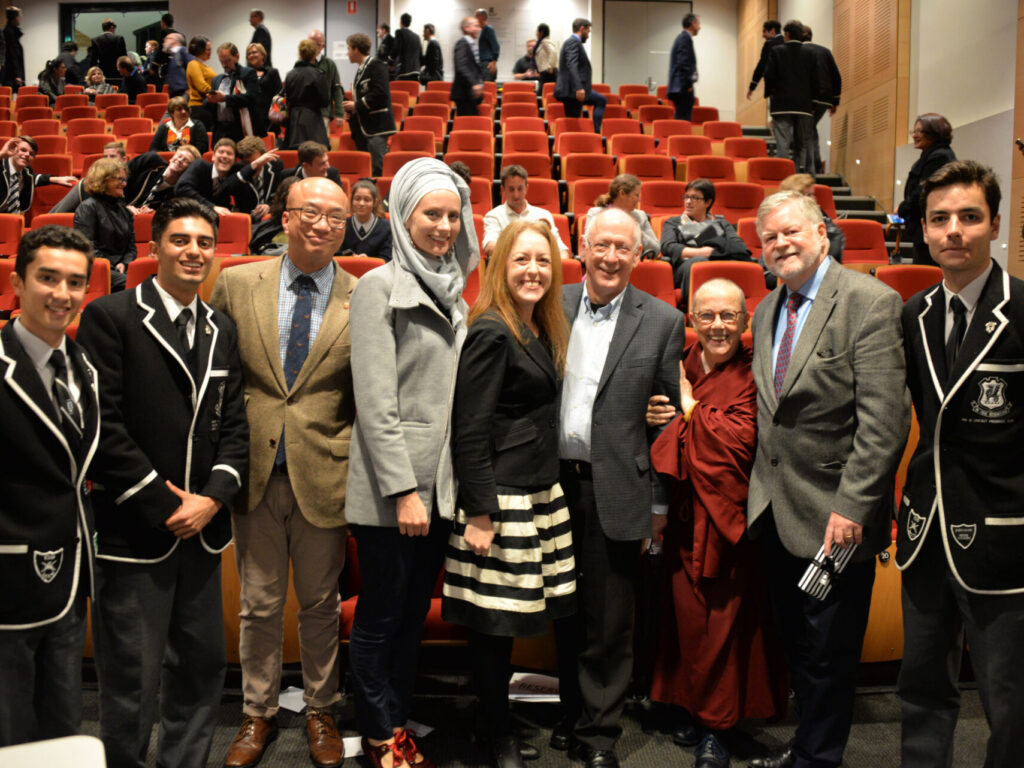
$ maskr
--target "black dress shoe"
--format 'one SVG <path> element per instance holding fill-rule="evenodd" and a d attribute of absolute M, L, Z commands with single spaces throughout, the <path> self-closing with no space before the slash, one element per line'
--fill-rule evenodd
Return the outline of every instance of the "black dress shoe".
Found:
<path fill-rule="evenodd" d="M 781 750 L 749 761 L 750 768 L 788 768 L 796 763 L 792 745 L 790 744 L 785 747 Z"/>
<path fill-rule="evenodd" d="M 517 744 L 520 756 L 524 760 L 536 760 L 540 758 L 540 751 L 533 745 L 518 739 Z"/>
<path fill-rule="evenodd" d="M 570 753 L 570 757 L 582 763 L 588 768 L 619 768 L 619 762 L 615 753 L 613 750 L 605 750 L 595 749 L 582 744 L 577 744 Z"/>
<path fill-rule="evenodd" d="M 519 742 L 511 736 L 503 736 L 495 739 L 490 743 L 491 761 L 493 768 L 523 768 L 522 758 L 520 754 Z"/>
<path fill-rule="evenodd" d="M 728 768 L 730 762 L 729 755 L 716 736 L 712 733 L 707 733 L 701 741 L 694 753 L 696 757 L 695 768 Z"/>
<path fill-rule="evenodd" d="M 560 751 L 568 751 L 572 745 L 573 738 L 572 733 L 572 726 L 563 721 L 559 721 L 554 727 L 549 742 L 549 746 L 553 749 Z"/>
<path fill-rule="evenodd" d="M 697 726 L 692 723 L 684 723 L 673 729 L 671 736 L 673 742 L 678 745 L 684 747 L 691 747 L 697 745 L 701 740 L 701 733 Z"/>

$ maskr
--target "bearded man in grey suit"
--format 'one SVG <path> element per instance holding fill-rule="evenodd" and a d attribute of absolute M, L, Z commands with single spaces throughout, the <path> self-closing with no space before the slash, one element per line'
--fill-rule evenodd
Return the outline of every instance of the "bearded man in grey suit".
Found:
<path fill-rule="evenodd" d="M 583 243 L 583 256 L 587 269 L 586 282 L 563 288 L 563 305 L 571 330 L 560 409 L 559 455 L 562 461 L 561 480 L 570 512 L 577 569 L 578 615 L 556 622 L 563 719 L 552 734 L 551 747 L 568 750 L 589 768 L 618 768 L 613 748 L 621 732 L 619 722 L 632 670 L 632 635 L 635 577 L 643 540 L 660 535 L 665 525 L 669 494 L 650 466 L 650 444 L 656 435 L 646 429 L 645 414 L 650 395 L 668 395 L 678 408 L 679 366 L 685 339 L 682 314 L 673 307 L 629 285 L 629 277 L 640 258 L 641 232 L 630 215 L 610 207 L 589 220 Z"/>
<path fill-rule="evenodd" d="M 839 766 L 852 719 L 855 676 L 868 616 L 875 569 L 874 556 L 890 544 L 895 470 L 909 431 L 909 407 L 900 324 L 902 303 L 898 294 L 877 280 L 839 265 L 828 256 L 828 239 L 819 207 L 798 193 L 782 192 L 765 199 L 758 212 L 757 225 L 766 264 L 779 279 L 779 287 L 759 304 L 753 319 L 754 353 L 753 370 L 758 391 L 758 444 L 748 498 L 748 526 L 752 535 L 764 542 L 770 596 L 785 648 L 800 718 L 794 742 L 782 752 L 751 761 L 755 768 Z M 829 556 L 856 544 L 857 548 L 825 598 L 820 600 L 800 590 L 797 583 L 820 548 Z"/>

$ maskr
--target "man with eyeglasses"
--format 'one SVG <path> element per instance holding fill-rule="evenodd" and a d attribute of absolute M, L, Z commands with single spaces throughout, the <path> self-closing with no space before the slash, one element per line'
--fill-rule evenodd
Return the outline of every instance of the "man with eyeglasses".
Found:
<path fill-rule="evenodd" d="M 751 366 L 751 348 L 741 340 L 749 319 L 743 290 L 730 280 L 716 278 L 703 283 L 695 292 L 690 316 L 698 337 L 681 364 L 679 387 L 681 410 L 677 413 L 665 395 L 652 396 L 647 418 L 649 427 L 669 424 L 652 446 L 653 469 L 676 479 L 675 505 L 665 531 L 665 549 L 669 560 L 680 565 L 671 569 L 668 585 L 671 596 L 662 625 L 662 639 L 654 665 L 651 699 L 679 708 L 686 713 L 674 726 L 673 741 L 683 747 L 696 746 L 696 768 L 726 768 L 729 763 L 728 732 L 742 718 L 777 718 L 786 712 L 788 687 L 782 658 L 765 610 L 764 573 L 759 553 L 746 534 L 746 499 L 756 445 L 756 391 Z"/>
<path fill-rule="evenodd" d="M 229 509 L 238 495 L 248 462 L 248 433 L 234 323 L 197 297 L 214 261 L 219 218 L 210 208 L 193 199 L 175 198 L 162 205 L 153 218 L 149 254 L 157 263 L 157 273 L 133 289 L 96 300 L 85 308 L 77 338 L 99 370 L 102 424 L 99 451 L 109 469 L 94 478 L 93 499 L 97 525 L 97 598 L 93 605 L 93 635 L 100 688 L 100 728 L 109 766 L 145 765 L 154 723 L 159 718 L 156 761 L 162 766 L 181 768 L 206 764 L 213 738 L 226 667 L 221 590 L 221 552 L 231 541 Z"/>
<path fill-rule="evenodd" d="M 679 391 L 679 362 L 685 338 L 682 315 L 675 308 L 629 285 L 629 276 L 641 257 L 640 225 L 626 212 L 610 206 L 588 219 L 581 254 L 586 267 L 586 282 L 563 287 L 563 307 L 571 328 L 560 407 L 559 448 L 562 484 L 570 512 L 577 569 L 578 615 L 556 622 L 562 716 L 551 737 L 550 746 L 570 753 L 589 768 L 618 768 L 614 746 L 622 730 L 619 724 L 632 671 L 632 633 L 636 573 L 643 540 L 660 537 L 666 521 L 668 496 L 662 480 L 650 469 L 650 434 L 644 420 L 649 397 L 666 394 L 677 407 Z"/>
<path fill-rule="evenodd" d="M 907 441 L 910 411 L 900 325 L 902 302 L 898 293 L 873 278 L 842 267 L 828 256 L 828 239 L 821 211 L 815 200 L 793 191 L 777 193 L 765 199 L 758 210 L 757 226 L 766 265 L 779 278 L 779 286 L 758 305 L 753 322 L 755 382 L 757 386 L 758 447 L 750 483 L 747 512 L 749 534 L 763 543 L 769 594 L 787 658 L 800 721 L 793 742 L 782 751 L 750 761 L 755 768 L 840 766 L 852 719 L 855 683 L 875 575 L 874 557 L 890 544 L 895 469 Z M 844 569 L 831 580 L 831 590 L 821 600 L 797 586 L 820 549 L 831 558 L 856 545 Z"/>
<path fill-rule="evenodd" d="M 337 673 L 339 596 L 338 578 L 345 560 L 345 494 L 350 435 L 355 413 L 350 366 L 348 306 L 357 279 L 337 267 L 332 257 L 343 240 L 349 205 L 343 189 L 327 178 L 304 178 L 291 185 L 281 222 L 288 237 L 288 252 L 279 258 L 234 267 L 221 271 L 210 302 L 233 319 L 237 327 L 251 433 L 250 471 L 242 502 L 232 515 L 241 591 L 240 653 L 243 683 L 243 721 L 224 761 L 227 768 L 254 766 L 276 735 L 284 608 L 291 564 L 299 605 L 299 636 L 310 756 L 315 766 L 340 766 L 344 748 L 331 709 L 340 698 Z"/>

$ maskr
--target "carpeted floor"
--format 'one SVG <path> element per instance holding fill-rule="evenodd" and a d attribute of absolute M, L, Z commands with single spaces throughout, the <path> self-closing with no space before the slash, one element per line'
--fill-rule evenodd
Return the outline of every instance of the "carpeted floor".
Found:
<path fill-rule="evenodd" d="M 473 702 L 468 692 L 468 681 L 453 674 L 422 676 L 417 690 L 427 692 L 416 699 L 413 718 L 437 729 L 419 742 L 422 749 L 440 768 L 474 768 L 488 765 L 485 753 L 472 740 Z M 899 704 L 890 686 L 860 688 L 857 698 L 855 720 L 844 762 L 846 768 L 896 768 L 899 764 Z M 633 705 L 623 720 L 624 733 L 617 750 L 623 768 L 639 768 L 649 766 L 688 768 L 694 765 L 693 751 L 677 747 L 666 733 L 644 734 L 640 723 L 649 719 L 644 711 Z M 558 716 L 555 705 L 513 703 L 513 712 L 523 738 L 541 749 L 541 759 L 527 764 L 527 768 L 566 768 L 571 764 L 566 755 L 546 747 L 550 729 Z M 964 692 L 961 716 L 957 731 L 955 766 L 975 766 L 982 763 L 988 730 L 976 691 L 969 687 Z M 780 723 L 743 722 L 737 730 L 730 746 L 733 766 L 746 766 L 746 758 L 762 753 L 764 747 L 778 747 L 793 735 L 793 716 Z M 282 711 L 280 735 L 261 761 L 261 768 L 277 768 L 309 765 L 303 715 Z M 220 767 L 240 719 L 240 692 L 229 687 L 224 697 L 208 766 Z M 98 736 L 98 709 L 95 685 L 87 687 L 84 732 Z M 352 702 L 347 698 L 338 709 L 340 727 L 346 736 L 356 735 Z M 345 767 L 370 766 L 364 758 L 346 759 Z M 293 671 L 285 684 L 302 685 Z M 152 749 L 147 765 L 156 765 Z"/>

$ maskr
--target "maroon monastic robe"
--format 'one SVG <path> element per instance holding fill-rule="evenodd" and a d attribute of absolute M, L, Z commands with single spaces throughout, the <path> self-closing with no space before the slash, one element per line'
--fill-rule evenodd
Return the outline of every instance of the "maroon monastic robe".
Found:
<path fill-rule="evenodd" d="M 784 663 L 768 609 L 759 550 L 746 536 L 746 500 L 756 444 L 756 391 L 751 370 L 751 350 L 744 345 L 723 367 L 704 373 L 700 343 L 690 346 L 683 365 L 698 403 L 688 423 L 678 415 L 655 441 L 651 452 L 654 469 L 677 480 L 664 541 L 665 570 L 671 596 L 663 618 L 651 694 L 652 699 L 686 708 L 703 727 L 726 730 L 742 718 L 771 718 L 785 714 L 788 690 Z"/>

